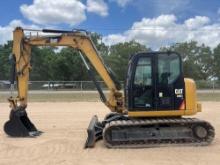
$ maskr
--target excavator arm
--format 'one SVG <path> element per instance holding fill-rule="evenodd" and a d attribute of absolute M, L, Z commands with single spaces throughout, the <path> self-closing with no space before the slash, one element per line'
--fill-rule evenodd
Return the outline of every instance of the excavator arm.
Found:
<path fill-rule="evenodd" d="M 101 77 L 107 86 L 110 92 L 107 100 L 103 99 L 104 103 L 111 111 L 116 112 L 121 112 L 124 110 L 123 103 L 123 98 L 122 93 L 118 90 L 120 90 L 120 86 L 114 78 L 110 71 L 105 65 L 95 46 L 90 37 L 88 33 L 83 31 L 72 31 L 50 30 L 46 29 L 42 30 L 42 33 L 60 33 L 57 35 L 44 35 L 38 36 L 40 35 L 26 37 L 23 29 L 19 27 L 15 29 L 13 37 L 13 54 L 16 60 L 16 75 L 18 83 L 18 97 L 15 99 L 10 97 L 10 101 L 14 107 L 16 106 L 15 102 L 19 102 L 21 106 L 26 107 L 27 105 L 27 96 L 28 88 L 29 72 L 31 67 L 30 63 L 31 55 L 31 50 L 32 46 L 67 46 L 79 50 L 79 52 L 85 56 L 93 66 Z"/>
<path fill-rule="evenodd" d="M 91 70 L 87 61 L 95 68 L 97 72 L 104 81 L 107 86 L 109 90 L 108 98 L 106 99 L 101 89 L 94 76 L 92 78 L 100 94 L 101 99 L 104 103 L 112 112 L 125 113 L 123 95 L 120 91 L 120 85 L 115 79 L 109 68 L 108 69 L 105 65 L 94 44 L 91 39 L 90 35 L 86 32 L 81 30 L 68 31 L 56 30 L 50 30 L 46 29 L 39 31 L 37 31 L 37 35 L 33 35 L 30 33 L 27 35 L 26 31 L 31 32 L 32 30 L 25 30 L 17 26 L 13 33 L 13 45 L 12 62 L 11 87 L 12 90 L 14 85 L 14 80 L 17 80 L 17 90 L 18 94 L 16 98 L 12 96 L 8 99 L 10 103 L 11 111 L 10 116 L 10 120 L 5 123 L 4 129 L 7 134 L 11 136 L 36 136 L 41 134 L 41 132 L 37 130 L 33 123 L 32 124 L 27 115 L 26 110 L 28 99 L 28 88 L 29 74 L 31 67 L 30 61 L 31 59 L 31 48 L 34 46 L 66 46 L 71 47 L 79 51 L 79 53 L 85 64 L 87 69 L 88 69 L 91 76 L 94 73 Z M 84 57 L 86 57 L 86 61 Z"/>

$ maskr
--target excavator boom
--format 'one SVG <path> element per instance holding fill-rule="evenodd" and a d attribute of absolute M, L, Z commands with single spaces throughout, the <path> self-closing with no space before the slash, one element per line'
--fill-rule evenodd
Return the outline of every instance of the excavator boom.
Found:
<path fill-rule="evenodd" d="M 32 46 L 68 46 L 78 50 L 86 57 L 96 70 L 106 84 L 110 91 L 109 99 L 104 103 L 112 110 L 110 111 L 115 111 L 119 112 L 123 110 L 122 102 L 121 98 L 123 94 L 119 91 L 121 86 L 119 84 L 111 73 L 109 69 L 105 65 L 95 46 L 90 37 L 88 33 L 84 31 L 72 31 L 54 30 L 44 29 L 40 32 L 45 33 L 61 33 L 58 35 L 47 35 L 49 36 L 44 35 L 28 36 L 30 37 L 25 36 L 24 29 L 17 27 L 14 32 L 13 45 L 13 55 L 16 60 L 16 76 L 18 80 L 18 96 L 17 100 L 19 101 L 22 106 L 26 106 L 27 102 L 27 96 L 29 75 L 29 71 L 31 67 L 30 61 L 31 57 L 31 50 Z"/>
<path fill-rule="evenodd" d="M 30 61 L 31 59 L 31 48 L 34 46 L 66 46 L 71 47 L 78 50 L 80 55 L 88 70 L 89 74 L 94 82 L 100 95 L 101 99 L 106 106 L 113 112 L 123 112 L 124 110 L 123 96 L 120 90 L 120 84 L 116 80 L 110 69 L 106 67 L 93 42 L 90 37 L 89 33 L 84 30 L 76 30 L 70 31 L 58 30 L 44 29 L 40 31 L 37 31 L 37 35 L 29 35 L 29 36 L 24 33 L 27 31 L 33 31 L 29 29 L 27 30 L 17 27 L 13 33 L 13 45 L 12 62 L 11 85 L 13 88 L 14 81 L 16 78 L 17 82 L 18 96 L 14 98 L 12 96 L 8 99 L 10 103 L 11 111 L 10 116 L 10 120 L 5 124 L 4 129 L 7 134 L 11 136 L 36 136 L 41 134 L 30 120 L 27 115 L 26 109 L 27 105 L 28 95 L 28 88 L 29 74 L 31 67 Z M 109 95 L 107 99 L 106 98 L 97 82 L 89 65 L 93 66 L 106 84 L 110 91 Z M 43 33 L 40 36 L 39 33 Z"/>

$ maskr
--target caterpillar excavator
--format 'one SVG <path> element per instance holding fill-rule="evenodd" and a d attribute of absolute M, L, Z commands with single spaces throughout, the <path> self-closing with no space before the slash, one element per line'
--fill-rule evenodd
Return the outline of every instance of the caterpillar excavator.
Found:
<path fill-rule="evenodd" d="M 192 79 L 184 78 L 183 73 L 181 56 L 175 52 L 144 52 L 133 55 L 129 60 L 124 92 L 122 92 L 120 84 L 115 78 L 113 73 L 105 64 L 91 39 L 90 35 L 87 31 L 78 29 L 71 31 L 43 29 L 36 33 L 38 35 L 31 35 L 30 29 L 24 29 L 17 27 L 13 33 L 13 51 L 12 58 L 11 87 L 13 90 L 15 78 L 17 82 L 18 97 L 9 97 L 11 111 L 9 119 L 4 126 L 4 130 L 10 137 L 26 137 L 39 136 L 42 132 L 38 130 L 28 117 L 26 110 L 29 74 L 30 69 L 31 49 L 34 46 L 68 46 L 78 50 L 81 57 L 100 95 L 101 101 L 108 107 L 111 112 L 107 114 L 103 121 L 98 121 L 97 116 L 93 116 L 87 129 L 88 135 L 84 148 L 93 148 L 97 140 L 103 139 L 105 145 L 110 148 L 115 148 L 150 147 L 172 145 L 208 145 L 213 141 L 215 134 L 214 128 L 209 122 L 202 120 L 184 116 L 189 116 L 194 115 L 201 111 L 201 104 L 197 102 L 195 82 Z M 103 92 L 95 78 L 93 72 L 94 68 L 106 84 L 109 90 L 108 98 Z"/>

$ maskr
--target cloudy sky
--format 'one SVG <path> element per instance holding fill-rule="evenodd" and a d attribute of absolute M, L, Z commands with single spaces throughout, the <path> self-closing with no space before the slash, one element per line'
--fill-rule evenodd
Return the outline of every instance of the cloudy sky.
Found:
<path fill-rule="evenodd" d="M 161 46 L 166 46 L 178 42 L 195 40 L 199 42 L 213 47 L 220 43 L 220 0 L 81 0 L 24 0 L 8 0 L 6 1 L 2 1 L 0 7 L 0 44 L 6 43 L 7 41 L 11 39 L 14 27 L 19 26 L 30 28 L 38 29 L 50 27 L 51 28 L 65 29 L 82 28 L 102 34 L 103 38 L 103 42 L 110 45 L 119 42 L 134 40 L 153 48 L 156 49 Z"/>

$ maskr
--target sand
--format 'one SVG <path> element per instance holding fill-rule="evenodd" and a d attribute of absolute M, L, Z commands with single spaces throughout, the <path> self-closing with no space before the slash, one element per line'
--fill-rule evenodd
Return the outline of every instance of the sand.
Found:
<path fill-rule="evenodd" d="M 100 102 L 86 102 L 60 103 L 54 102 L 56 103 L 30 103 L 28 107 L 28 112 L 29 116 L 38 129 L 44 132 L 44 134 L 36 138 L 11 138 L 4 134 L 2 127 L 4 123 L 8 118 L 9 111 L 8 104 L 4 103 L 0 103 L 0 165 L 36 165 L 59 165 L 139 165 L 209 165 L 220 165 L 220 140 L 219 136 L 220 132 L 220 102 L 203 102 L 203 112 L 197 115 L 196 117 L 210 121 L 216 129 L 216 137 L 214 141 L 211 145 L 203 147 L 188 147 L 190 146 L 174 147 L 148 148 L 140 149 L 109 149 L 104 146 L 103 141 L 99 141 L 93 149 L 83 149 L 84 144 L 87 136 L 86 129 L 92 116 L 96 113 L 101 120 L 109 110 Z"/>

